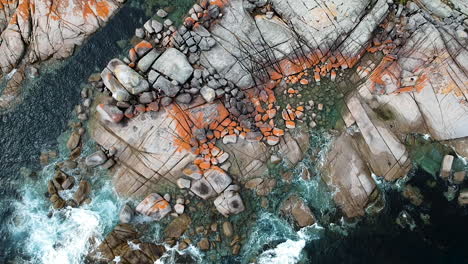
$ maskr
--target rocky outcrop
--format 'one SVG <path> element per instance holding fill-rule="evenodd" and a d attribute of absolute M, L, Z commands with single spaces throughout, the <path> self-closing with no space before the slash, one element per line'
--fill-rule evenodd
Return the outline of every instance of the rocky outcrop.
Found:
<path fill-rule="evenodd" d="M 330 186 L 334 195 L 334 200 L 347 217 L 363 216 L 365 212 L 365 208 L 369 203 L 369 197 L 376 188 L 376 185 L 370 174 L 371 173 L 365 162 L 361 157 L 358 149 L 350 135 L 343 133 L 333 142 L 329 152 L 326 155 L 325 167 L 322 176 L 323 180 Z"/>
<path fill-rule="evenodd" d="M 166 251 L 164 246 L 151 243 L 143 242 L 139 240 L 140 234 L 138 234 L 134 227 L 128 224 L 119 224 L 114 229 L 98 247 L 95 251 L 90 254 L 87 258 L 93 263 L 109 263 L 115 261 L 119 263 L 132 264 L 148 264 L 155 263 Z"/>
<path fill-rule="evenodd" d="M 47 0 L 21 1 L 16 0 L 0 2 L 0 78 L 6 75 L 20 65 L 26 65 L 47 60 L 51 58 L 58 59 L 63 59 L 72 55 L 75 47 L 81 45 L 90 35 L 103 26 L 120 7 L 124 0 L 99 0 L 93 1 L 73 0 L 55 1 Z M 13 88 L 5 90 L 0 98 L 0 107 L 8 107 L 19 94 L 19 85 L 21 81 Z"/>
<path fill-rule="evenodd" d="M 315 218 L 310 209 L 304 201 L 300 198 L 296 196 L 291 196 L 282 203 L 281 208 L 281 212 L 287 217 L 293 216 L 292 217 L 299 228 L 300 228 L 314 224 L 316 222 Z"/>

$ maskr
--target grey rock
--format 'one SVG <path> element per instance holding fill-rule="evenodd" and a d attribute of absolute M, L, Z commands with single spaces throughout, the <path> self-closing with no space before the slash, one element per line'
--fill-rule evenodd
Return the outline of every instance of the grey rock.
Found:
<path fill-rule="evenodd" d="M 154 49 L 152 49 L 152 50 L 139 60 L 137 64 L 138 69 L 139 69 L 143 72 L 147 72 L 155 61 L 161 54 L 161 53 Z"/>
<path fill-rule="evenodd" d="M 177 95 L 177 94 L 180 90 L 180 86 L 172 84 L 168 79 L 161 76 L 160 76 L 153 85 L 153 88 L 163 91 L 166 96 L 173 97 Z"/>
<path fill-rule="evenodd" d="M 153 97 L 153 96 L 152 92 L 143 92 L 145 93 L 140 94 L 138 99 L 139 103 L 143 104 L 147 104 L 152 102 L 154 98 Z"/>
<path fill-rule="evenodd" d="M 189 189 L 191 185 L 191 181 L 187 179 L 183 178 L 179 178 L 177 181 L 177 186 L 182 189 Z"/>
<path fill-rule="evenodd" d="M 163 106 L 167 106 L 171 104 L 173 100 L 171 99 L 173 98 L 168 97 L 165 97 L 161 98 L 161 105 Z"/>
<path fill-rule="evenodd" d="M 164 26 L 169 27 L 172 25 L 173 25 L 173 21 L 169 19 L 166 19 L 164 22 Z"/>
<path fill-rule="evenodd" d="M 153 70 L 149 70 L 151 71 L 148 74 L 148 80 L 150 84 L 154 84 L 154 83 L 160 75 L 159 73 Z"/>
<path fill-rule="evenodd" d="M 101 165 L 101 168 L 105 169 L 109 169 L 113 166 L 115 165 L 115 161 L 112 159 L 108 159 L 105 163 Z"/>
<path fill-rule="evenodd" d="M 107 160 L 108 159 L 104 152 L 101 150 L 99 150 L 88 156 L 85 160 L 85 164 L 89 167 L 95 167 L 99 165 L 104 164 Z"/>
<path fill-rule="evenodd" d="M 146 22 L 145 21 L 144 28 L 149 34 L 155 33 L 154 32 L 154 30 L 151 24 L 152 24 L 152 20 L 151 19 L 149 20 Z"/>
<path fill-rule="evenodd" d="M 101 73 L 101 77 L 105 86 L 111 91 L 112 95 L 113 98 L 118 101 L 127 101 L 130 99 L 130 95 L 126 89 L 123 86 L 115 77 L 111 71 L 107 68 L 105 68 Z"/>
<path fill-rule="evenodd" d="M 143 28 L 137 28 L 135 31 L 135 36 L 138 38 L 143 39 L 145 37 L 145 33 Z"/>
<path fill-rule="evenodd" d="M 97 112 L 98 112 L 101 119 L 102 120 L 107 122 L 116 123 L 120 122 L 124 116 L 122 111 L 117 107 L 113 105 L 101 104 L 96 107 Z"/>
<path fill-rule="evenodd" d="M 201 79 L 202 75 L 202 70 L 200 69 L 195 69 L 193 73 L 193 77 L 196 79 Z"/>
<path fill-rule="evenodd" d="M 130 223 L 134 215 L 134 210 L 129 206 L 131 205 L 125 204 L 122 208 L 120 212 L 119 217 L 120 223 Z"/>
<path fill-rule="evenodd" d="M 182 84 L 186 82 L 193 72 L 193 68 L 192 67 L 187 60 L 186 56 L 175 48 L 169 48 L 159 57 L 153 66 L 153 69 L 167 76 L 172 79 L 177 81 Z"/>
<path fill-rule="evenodd" d="M 225 191 L 214 200 L 214 203 L 217 210 L 223 215 L 227 217 L 230 215 L 240 213 L 245 210 L 245 207 L 243 203 L 242 199 L 238 193 L 233 191 Z"/>
<path fill-rule="evenodd" d="M 205 101 L 209 103 L 213 102 L 216 97 L 215 90 L 207 86 L 203 86 L 205 87 L 201 88 L 200 93 Z"/>
<path fill-rule="evenodd" d="M 135 95 L 148 90 L 149 88 L 149 84 L 144 78 L 131 68 L 126 65 L 117 65 L 115 68 L 114 73 L 116 77 L 119 81 L 126 89 L 130 93 Z"/>
<path fill-rule="evenodd" d="M 183 94 L 179 94 L 176 98 L 176 100 L 178 103 L 189 104 L 191 102 L 192 98 L 192 96 L 190 94 L 186 93 L 181 93 Z"/>
<path fill-rule="evenodd" d="M 165 18 L 168 14 L 165 10 L 161 9 L 158 9 L 156 13 L 156 14 L 158 17 Z"/>
<path fill-rule="evenodd" d="M 201 178 L 201 179 L 193 181 L 190 190 L 194 193 L 201 198 L 205 200 L 209 198 L 213 197 L 217 194 L 216 193 L 213 188 L 210 184 L 205 178 Z"/>
<path fill-rule="evenodd" d="M 159 21 L 155 20 L 151 20 L 151 26 L 156 34 L 160 33 L 163 29 L 163 26 Z"/>
<path fill-rule="evenodd" d="M 222 192 L 232 183 L 232 179 L 223 171 L 219 169 L 210 169 L 206 171 L 204 175 L 206 179 L 217 193 L 221 193 Z"/>

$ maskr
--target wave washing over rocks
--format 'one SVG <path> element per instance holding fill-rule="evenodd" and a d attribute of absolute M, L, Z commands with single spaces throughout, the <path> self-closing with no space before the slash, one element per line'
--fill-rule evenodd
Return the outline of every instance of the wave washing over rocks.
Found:
<path fill-rule="evenodd" d="M 468 194 L 465 181 L 468 131 L 468 49 L 468 6 L 462 1 L 331 0 L 327 1 L 279 0 L 203 0 L 194 4 L 180 22 L 167 18 L 170 9 L 160 9 L 136 31 L 128 54 L 109 61 L 102 71 L 90 76 L 81 94 L 82 101 L 74 110 L 76 116 L 60 152 L 61 161 L 45 167 L 49 171 L 34 191 L 25 190 L 23 203 L 18 204 L 23 219 L 30 217 L 24 208 L 30 197 L 45 192 L 50 204 L 37 206 L 45 215 L 26 224 L 26 230 L 39 225 L 39 230 L 30 234 L 29 245 L 43 244 L 34 260 L 40 263 L 187 263 L 335 263 L 339 262 L 360 263 L 372 257 L 346 251 L 353 239 L 363 238 L 361 245 L 353 245 L 356 253 L 361 249 L 388 248 L 381 240 L 397 237 L 403 241 L 427 241 L 414 256 L 429 252 L 442 259 L 445 254 L 462 259 L 468 256 L 454 246 L 458 236 L 449 241 L 435 231 L 445 221 L 439 218 L 447 211 L 457 222 L 465 219 Z M 105 22 L 119 5 L 110 1 L 93 1 L 95 12 Z M 21 59 L 14 59 L 1 69 L 6 73 Z M 44 164 L 55 156 L 49 152 L 40 156 Z M 377 257 L 398 259 L 391 251 Z M 27 253 L 35 252 L 35 247 L 26 246 Z M 55 214 L 64 216 L 59 222 Z"/>

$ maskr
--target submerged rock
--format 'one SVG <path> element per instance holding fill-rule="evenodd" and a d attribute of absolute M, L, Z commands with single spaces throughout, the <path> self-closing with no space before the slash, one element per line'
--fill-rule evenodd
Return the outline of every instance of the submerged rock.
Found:
<path fill-rule="evenodd" d="M 295 222 L 300 228 L 314 224 L 316 222 L 315 218 L 310 209 L 304 202 L 302 199 L 294 195 L 283 202 L 282 207 L 281 205 L 281 210 L 284 215 L 288 217 L 293 215 Z"/>
<path fill-rule="evenodd" d="M 166 237 L 171 238 L 176 238 L 176 239 L 182 236 L 189 227 L 190 227 L 191 221 L 190 217 L 185 214 L 182 214 L 176 218 L 165 228 L 164 233 Z"/>
<path fill-rule="evenodd" d="M 133 217 L 134 213 L 133 209 L 127 204 L 125 204 L 122 208 L 120 212 L 119 217 L 120 222 L 124 224 L 129 223 L 130 223 Z"/>

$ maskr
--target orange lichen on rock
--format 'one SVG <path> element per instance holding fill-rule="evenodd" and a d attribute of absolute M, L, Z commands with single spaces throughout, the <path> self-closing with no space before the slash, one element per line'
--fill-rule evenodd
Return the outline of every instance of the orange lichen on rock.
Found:
<path fill-rule="evenodd" d="M 177 151 L 190 150 L 191 148 L 190 142 L 192 137 L 192 131 L 193 123 L 191 123 L 190 119 L 186 113 L 176 104 L 171 104 L 171 105 L 164 107 L 168 113 L 176 122 L 175 129 L 176 134 L 175 143 L 178 147 Z"/>

